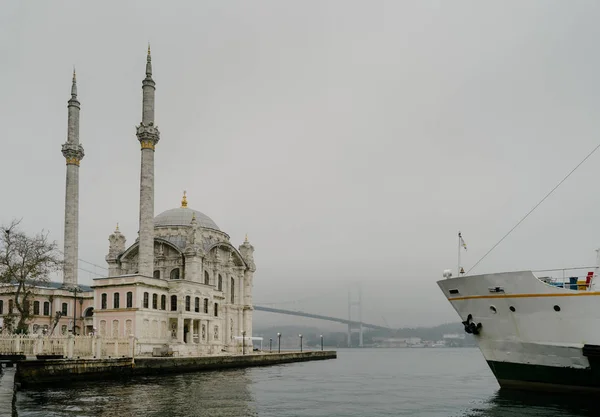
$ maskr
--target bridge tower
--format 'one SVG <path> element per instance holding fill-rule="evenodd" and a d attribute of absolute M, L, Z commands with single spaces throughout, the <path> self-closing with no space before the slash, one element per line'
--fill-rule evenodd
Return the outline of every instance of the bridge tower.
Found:
<path fill-rule="evenodd" d="M 362 289 L 359 283 L 356 287 L 354 295 L 351 287 L 348 292 L 348 321 L 349 319 L 347 336 L 348 342 L 348 347 L 352 347 L 352 332 L 359 332 L 359 347 L 363 347 L 363 336 L 362 313 Z"/>

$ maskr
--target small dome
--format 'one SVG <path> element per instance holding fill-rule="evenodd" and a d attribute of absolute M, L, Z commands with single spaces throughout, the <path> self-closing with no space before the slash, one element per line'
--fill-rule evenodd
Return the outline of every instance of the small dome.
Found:
<path fill-rule="evenodd" d="M 213 220 L 203 213 L 186 207 L 181 207 L 168 210 L 161 213 L 154 218 L 154 226 L 189 226 L 192 220 L 193 215 L 195 214 L 197 223 L 200 227 L 212 229 L 220 231 L 219 228 Z"/>

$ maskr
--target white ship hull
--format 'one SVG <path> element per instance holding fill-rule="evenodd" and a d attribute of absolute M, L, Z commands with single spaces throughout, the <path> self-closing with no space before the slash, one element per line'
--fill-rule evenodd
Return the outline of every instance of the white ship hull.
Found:
<path fill-rule="evenodd" d="M 600 390 L 600 291 L 590 290 L 574 290 L 552 286 L 540 280 L 530 271 L 458 277 L 441 280 L 437 283 L 459 315 L 468 332 L 474 332 L 480 349 L 501 387 L 508 388 L 575 390 Z"/>

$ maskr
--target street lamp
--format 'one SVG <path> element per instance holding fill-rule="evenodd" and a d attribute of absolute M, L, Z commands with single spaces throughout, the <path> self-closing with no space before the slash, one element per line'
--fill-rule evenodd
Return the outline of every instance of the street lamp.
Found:
<path fill-rule="evenodd" d="M 74 302 L 73 321 L 73 327 L 72 332 L 75 337 L 75 333 L 77 318 L 76 312 L 77 302 L 77 293 L 79 289 L 76 285 L 75 287 L 71 288 L 74 293 Z"/>
<path fill-rule="evenodd" d="M 281 333 L 277 333 L 278 341 L 278 353 L 282 352 L 281 351 L 280 349 L 281 343 Z"/>
<path fill-rule="evenodd" d="M 321 351 L 323 351 L 323 335 L 320 335 L 321 347 Z"/>
<path fill-rule="evenodd" d="M 242 352 L 244 356 L 245 354 L 245 339 L 246 331 L 242 331 Z"/>
<path fill-rule="evenodd" d="M 300 342 L 300 351 L 301 353 L 303 349 L 302 348 L 302 336 L 303 338 L 302 334 L 299 334 Z"/>
<path fill-rule="evenodd" d="M 272 338 L 270 338 L 269 341 L 269 350 L 271 353 L 272 349 Z"/>

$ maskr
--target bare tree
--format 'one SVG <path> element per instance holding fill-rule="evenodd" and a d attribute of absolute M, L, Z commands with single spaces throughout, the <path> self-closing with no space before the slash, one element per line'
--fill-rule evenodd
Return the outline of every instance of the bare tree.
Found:
<path fill-rule="evenodd" d="M 51 273 L 61 269 L 62 261 L 58 251 L 56 242 L 49 241 L 47 232 L 42 231 L 34 236 L 29 236 L 19 229 L 20 220 L 13 220 L 9 225 L 0 227 L 0 283 L 6 292 L 14 294 L 14 306 L 18 312 L 9 311 L 4 321 L 12 324 L 10 330 L 17 333 L 26 333 L 28 328 L 28 321 L 31 316 L 30 305 L 37 288 L 49 282 Z M 13 324 L 18 320 L 15 328 Z"/>

